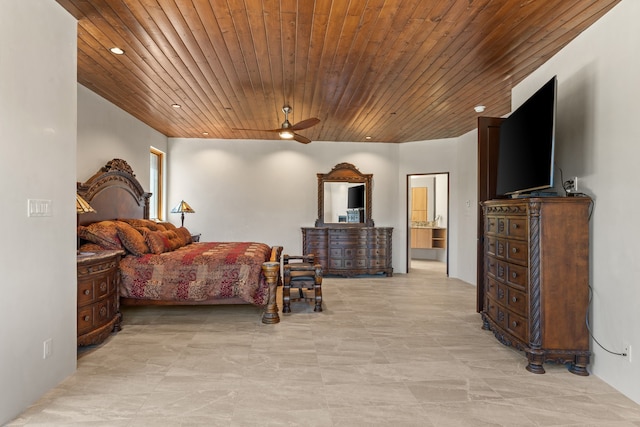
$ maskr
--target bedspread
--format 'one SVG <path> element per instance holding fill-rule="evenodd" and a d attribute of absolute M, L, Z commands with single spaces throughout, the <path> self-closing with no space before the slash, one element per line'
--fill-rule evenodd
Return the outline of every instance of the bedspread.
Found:
<path fill-rule="evenodd" d="M 264 243 L 246 242 L 201 242 L 190 244 L 170 252 L 159 254 L 148 254 L 137 257 L 129 255 L 120 260 L 121 282 L 121 297 L 165 301 L 197 301 L 218 300 L 237 297 L 248 303 L 260 306 L 267 304 L 269 292 L 265 277 L 261 274 L 262 263 L 270 259 L 270 247 Z"/>

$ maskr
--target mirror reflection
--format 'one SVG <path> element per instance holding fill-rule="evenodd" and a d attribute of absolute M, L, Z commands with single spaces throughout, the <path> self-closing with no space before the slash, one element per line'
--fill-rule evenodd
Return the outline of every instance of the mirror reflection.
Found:
<path fill-rule="evenodd" d="M 363 223 L 365 219 L 366 204 L 365 201 L 365 183 L 324 182 L 324 220 L 328 223 Z"/>
<path fill-rule="evenodd" d="M 327 224 L 350 226 L 364 226 L 373 227 L 374 223 L 371 217 L 372 205 L 371 199 L 372 187 L 372 174 L 363 174 L 353 165 L 349 163 L 339 163 L 328 173 L 318 173 L 318 217 L 316 221 L 316 226 L 321 227 Z"/>

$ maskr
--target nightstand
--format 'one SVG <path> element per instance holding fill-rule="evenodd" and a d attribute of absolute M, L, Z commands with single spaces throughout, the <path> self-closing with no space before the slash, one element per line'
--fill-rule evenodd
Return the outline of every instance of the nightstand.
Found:
<path fill-rule="evenodd" d="M 77 342 L 78 346 L 94 345 L 103 342 L 112 332 L 120 330 L 121 316 L 119 309 L 119 287 L 120 279 L 118 264 L 123 251 L 110 250 L 91 253 L 81 253 L 77 255 Z"/>
<path fill-rule="evenodd" d="M 198 234 L 191 234 L 192 242 L 198 242 L 200 241 L 201 233 L 196 233 Z"/>

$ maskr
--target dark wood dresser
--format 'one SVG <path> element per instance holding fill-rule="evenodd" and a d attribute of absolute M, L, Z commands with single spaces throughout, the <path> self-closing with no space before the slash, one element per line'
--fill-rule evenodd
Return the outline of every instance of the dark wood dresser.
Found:
<path fill-rule="evenodd" d="M 524 351 L 528 359 L 527 371 L 544 374 L 543 362 L 550 361 L 569 364 L 569 372 L 580 375 L 588 375 L 587 367 L 590 357 L 588 332 L 585 321 L 589 302 L 589 221 L 590 199 L 578 197 L 551 197 L 486 201 L 482 203 L 485 225 L 483 238 L 484 286 L 483 294 L 484 308 L 482 312 L 483 328 L 491 330 L 499 341 Z"/>
<path fill-rule="evenodd" d="M 364 274 L 376 274 L 383 273 L 391 277 L 393 272 L 392 263 L 392 227 L 360 227 L 338 226 L 325 226 L 323 227 L 314 227 L 302 228 L 303 242 L 303 251 L 304 255 L 315 254 L 318 261 L 323 267 L 323 275 L 339 275 L 349 277 Z"/>
<path fill-rule="evenodd" d="M 85 254 L 81 253 L 77 257 L 77 340 L 78 346 L 83 346 L 97 344 L 105 340 L 112 332 L 120 329 L 121 315 L 119 309 L 119 284 L 120 280 L 118 264 L 123 251 L 101 251 L 95 253 Z"/>

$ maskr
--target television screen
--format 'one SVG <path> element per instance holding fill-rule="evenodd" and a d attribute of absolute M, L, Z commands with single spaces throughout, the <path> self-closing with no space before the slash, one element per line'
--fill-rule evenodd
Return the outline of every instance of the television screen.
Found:
<path fill-rule="evenodd" d="M 511 114 L 500 126 L 500 135 L 496 191 L 497 195 L 512 195 L 546 189 L 553 187 L 555 129 L 557 78 L 555 76 Z"/>
<path fill-rule="evenodd" d="M 356 185 L 358 186 L 348 187 L 348 209 L 360 209 L 364 208 L 364 197 L 365 185 Z"/>

